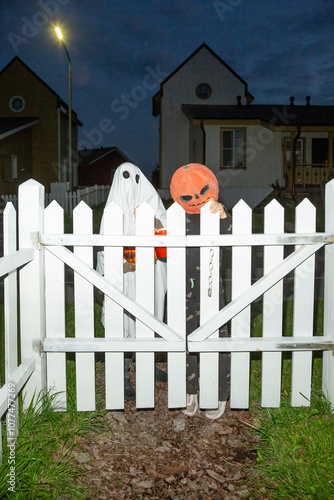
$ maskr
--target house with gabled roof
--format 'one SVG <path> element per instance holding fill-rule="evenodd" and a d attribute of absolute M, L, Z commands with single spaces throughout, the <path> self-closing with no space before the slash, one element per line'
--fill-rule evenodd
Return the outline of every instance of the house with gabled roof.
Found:
<path fill-rule="evenodd" d="M 130 162 L 129 158 L 116 147 L 99 147 L 101 148 L 89 149 L 83 149 L 78 152 L 79 160 L 79 185 L 82 187 L 88 187 L 96 185 L 102 185 L 106 186 L 111 185 L 114 173 L 118 166 L 125 162 Z"/>
<path fill-rule="evenodd" d="M 82 124 L 79 120 L 76 113 L 72 110 L 72 158 L 73 172 L 69 172 L 69 107 L 52 88 L 48 85 L 16 55 L 0 72 L 0 194 L 16 194 L 19 184 L 29 179 L 33 178 L 45 186 L 46 192 L 50 192 L 51 184 L 56 182 L 67 183 L 71 180 L 72 188 L 78 184 L 77 160 L 77 130 Z"/>
<path fill-rule="evenodd" d="M 322 106 L 312 105 L 309 95 L 303 104 L 297 104 L 292 96 L 287 104 L 254 104 L 254 96 L 248 91 L 248 85 L 240 76 L 206 45 L 204 43 L 161 83 L 159 92 L 153 97 L 153 115 L 159 117 L 160 133 L 160 188 L 168 190 L 172 175 L 178 167 L 191 162 L 204 163 L 216 174 L 223 194 L 223 200 L 230 209 L 241 197 L 253 208 L 272 191 L 272 186 L 277 183 L 289 189 L 311 186 L 318 187 L 334 177 L 333 154 L 334 106 Z"/>

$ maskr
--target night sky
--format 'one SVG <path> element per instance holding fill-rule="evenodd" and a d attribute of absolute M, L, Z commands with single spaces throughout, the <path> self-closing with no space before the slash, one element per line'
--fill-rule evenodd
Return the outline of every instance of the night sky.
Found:
<path fill-rule="evenodd" d="M 305 96 L 310 94 L 313 105 L 334 105 L 333 91 L 334 75 L 334 2 L 330 0 L 307 1 L 285 0 L 223 0 L 219 1 L 179 0 L 0 0 L 1 37 L 0 58 L 0 70 L 17 55 L 68 104 L 68 61 L 64 48 L 53 31 L 57 24 L 61 27 L 72 64 L 72 107 L 84 125 L 79 130 L 79 148 L 117 146 L 149 176 L 159 158 L 158 119 L 152 116 L 152 97 L 158 92 L 160 82 L 173 71 L 204 42 L 247 82 L 249 92 L 255 97 L 254 104 L 289 104 L 289 96 L 295 96 L 295 104 L 305 104 Z M 101 132 L 101 123 L 109 123 Z"/>

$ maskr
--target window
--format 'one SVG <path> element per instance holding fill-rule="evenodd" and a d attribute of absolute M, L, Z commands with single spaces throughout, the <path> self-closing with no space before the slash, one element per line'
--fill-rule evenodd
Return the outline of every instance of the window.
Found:
<path fill-rule="evenodd" d="M 318 167 L 328 163 L 328 138 L 313 138 L 312 141 L 312 166 Z"/>
<path fill-rule="evenodd" d="M 222 129 L 221 135 L 222 151 L 222 168 L 245 168 L 245 133 L 244 129 Z"/>
<path fill-rule="evenodd" d="M 297 166 L 301 166 L 305 163 L 304 154 L 304 138 L 301 138 L 297 140 L 296 149 L 296 164 Z M 285 138 L 285 155 L 286 165 L 290 165 L 290 160 L 292 163 L 292 152 L 291 139 L 289 138 Z"/>
<path fill-rule="evenodd" d="M 211 96 L 212 90 L 210 86 L 206 83 L 200 83 L 196 88 L 196 95 L 201 99 L 207 99 Z"/>
<path fill-rule="evenodd" d="M 25 106 L 25 102 L 23 98 L 19 96 L 14 96 L 10 99 L 9 104 L 9 106 L 11 110 L 15 112 L 19 112 L 23 110 Z"/>

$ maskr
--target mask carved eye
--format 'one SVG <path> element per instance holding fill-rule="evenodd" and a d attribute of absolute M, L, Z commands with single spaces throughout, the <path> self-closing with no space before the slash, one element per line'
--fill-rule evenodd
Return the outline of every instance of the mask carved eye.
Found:
<path fill-rule="evenodd" d="M 192 198 L 192 196 L 188 195 L 183 195 L 185 196 L 180 196 L 180 200 L 184 202 L 189 202 Z"/>
<path fill-rule="evenodd" d="M 126 179 L 127 179 L 131 176 L 130 175 L 128 171 L 124 171 L 123 173 L 123 177 Z"/>
<path fill-rule="evenodd" d="M 139 182 L 140 176 L 138 175 L 140 174 L 136 174 L 135 178 L 137 185 Z"/>
<path fill-rule="evenodd" d="M 201 197 L 202 196 L 208 191 L 210 186 L 209 185 L 208 183 L 206 186 L 204 186 L 200 192 Z"/>

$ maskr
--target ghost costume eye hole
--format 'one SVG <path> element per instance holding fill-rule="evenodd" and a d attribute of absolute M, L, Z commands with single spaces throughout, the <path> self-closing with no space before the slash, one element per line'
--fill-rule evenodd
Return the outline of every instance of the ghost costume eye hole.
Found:
<path fill-rule="evenodd" d="M 126 179 L 127 179 L 131 176 L 130 175 L 128 171 L 124 171 L 123 173 L 123 177 Z"/>
<path fill-rule="evenodd" d="M 185 196 L 180 196 L 180 200 L 184 202 L 189 202 L 192 198 L 192 196 L 188 195 L 183 195 Z"/>
<path fill-rule="evenodd" d="M 136 174 L 135 178 L 137 185 L 139 182 L 139 177 L 140 179 L 139 174 Z"/>
<path fill-rule="evenodd" d="M 200 195 L 203 196 L 209 189 L 209 184 L 205 185 L 207 186 L 204 186 L 200 192 Z"/>

